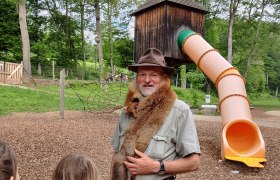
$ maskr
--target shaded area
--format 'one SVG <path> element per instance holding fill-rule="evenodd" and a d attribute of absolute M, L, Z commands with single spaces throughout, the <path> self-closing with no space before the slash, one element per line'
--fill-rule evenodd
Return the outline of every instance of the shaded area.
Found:
<path fill-rule="evenodd" d="M 280 120 L 280 110 L 278 109 L 267 110 L 264 108 L 259 107 L 255 107 L 255 108 L 251 110 L 252 116 L 253 118 L 258 119 L 267 119 L 271 118 L 278 119 Z"/>

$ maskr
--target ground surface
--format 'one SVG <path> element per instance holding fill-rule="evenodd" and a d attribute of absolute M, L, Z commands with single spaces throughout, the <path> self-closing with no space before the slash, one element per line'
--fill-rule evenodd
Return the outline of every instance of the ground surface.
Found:
<path fill-rule="evenodd" d="M 50 179 L 54 167 L 61 157 L 69 153 L 78 152 L 89 155 L 94 161 L 104 179 L 108 179 L 112 150 L 110 143 L 111 136 L 116 124 L 117 115 L 113 113 L 99 113 L 73 112 L 65 111 L 65 120 L 60 120 L 58 112 L 38 113 L 19 113 L 3 117 L 0 117 L 0 139 L 10 144 L 16 152 L 19 163 L 19 173 L 22 180 L 41 180 Z M 252 112 L 254 119 L 259 126 L 266 144 L 267 160 L 265 164 L 265 168 L 257 171 L 238 162 L 228 161 L 221 161 L 220 154 L 221 130 L 221 120 L 219 116 L 195 116 L 198 133 L 202 152 L 200 169 L 196 172 L 178 175 L 177 179 L 260 179 L 280 179 L 280 117 L 280 111 L 266 112 L 255 108 Z"/>

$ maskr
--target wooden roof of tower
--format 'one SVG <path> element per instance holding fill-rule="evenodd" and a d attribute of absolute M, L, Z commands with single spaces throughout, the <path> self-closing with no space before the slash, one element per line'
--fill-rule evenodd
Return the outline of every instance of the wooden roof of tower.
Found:
<path fill-rule="evenodd" d="M 131 15 L 134 15 L 140 12 L 141 11 L 156 5 L 163 2 L 171 2 L 176 3 L 176 4 L 185 6 L 190 7 L 199 11 L 200 11 L 205 14 L 209 13 L 209 11 L 207 10 L 202 6 L 198 3 L 196 2 L 191 1 L 193 0 L 148 0 L 148 1 L 138 8 L 137 10 L 133 11 Z"/>
<path fill-rule="evenodd" d="M 163 52 L 166 61 L 168 66 L 172 66 L 176 68 L 183 64 L 193 63 L 188 56 L 182 53 L 177 44 L 177 38 L 178 34 L 181 30 L 190 29 L 194 31 L 203 35 L 204 33 L 204 26 L 205 14 L 210 13 L 201 5 L 191 0 L 147 0 L 144 4 L 134 11 L 131 15 L 135 16 L 134 43 L 134 62 L 137 62 L 146 49 L 152 47 L 157 48 Z"/>

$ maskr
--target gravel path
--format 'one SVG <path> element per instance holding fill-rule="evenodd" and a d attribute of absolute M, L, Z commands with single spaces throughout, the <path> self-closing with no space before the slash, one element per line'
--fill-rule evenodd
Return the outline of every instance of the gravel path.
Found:
<path fill-rule="evenodd" d="M 0 118 L 0 139 L 10 144 L 16 152 L 19 163 L 19 173 L 22 180 L 49 180 L 56 164 L 62 156 L 74 152 L 79 152 L 89 155 L 94 161 L 104 179 L 108 179 L 112 150 L 110 143 L 111 136 L 117 120 L 117 115 L 113 113 L 96 113 L 66 111 L 64 120 L 59 119 L 59 112 L 35 113 L 18 113 Z M 249 179 L 280 179 L 280 158 L 279 154 L 280 150 L 280 138 L 279 124 L 280 120 L 277 112 L 276 115 L 266 114 L 266 117 L 255 117 L 252 111 L 254 121 L 258 124 L 265 140 L 268 161 L 264 164 L 265 168 L 258 171 L 252 168 L 249 168 L 241 163 L 232 161 L 222 161 L 220 155 L 221 131 L 222 128 L 220 116 L 205 116 L 195 115 L 196 122 L 202 153 L 201 158 L 202 162 L 199 171 L 179 175 L 177 179 Z"/>

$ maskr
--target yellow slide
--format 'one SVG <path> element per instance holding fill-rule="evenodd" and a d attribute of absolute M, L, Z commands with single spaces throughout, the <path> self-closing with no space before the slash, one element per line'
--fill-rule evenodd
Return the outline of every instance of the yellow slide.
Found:
<path fill-rule="evenodd" d="M 261 133 L 258 127 L 252 120 L 250 109 L 250 102 L 247 96 L 245 85 L 245 81 L 236 68 L 235 68 L 222 57 L 219 52 L 210 45 L 198 34 L 190 30 L 183 30 L 178 34 L 178 38 L 177 40 L 179 48 L 193 60 L 203 73 L 204 72 L 215 85 L 218 91 L 219 97 L 219 107 L 221 114 L 223 125 L 222 135 L 221 156 L 224 159 L 244 162 L 247 166 L 261 168 L 265 167 L 259 162 L 265 162 L 265 144 Z"/>

